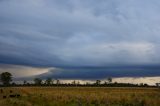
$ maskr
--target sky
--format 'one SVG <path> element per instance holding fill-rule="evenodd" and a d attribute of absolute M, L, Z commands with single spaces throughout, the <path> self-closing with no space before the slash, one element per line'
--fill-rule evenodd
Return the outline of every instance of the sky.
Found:
<path fill-rule="evenodd" d="M 41 77 L 48 77 L 64 78 L 68 79 L 72 78 L 77 79 L 101 79 L 109 76 L 118 77 L 133 77 L 156 76 L 160 76 L 160 13 L 159 15 L 160 7 L 160 0 L 0 0 L 0 72 L 10 70 L 17 70 L 17 64 L 20 71 L 12 71 L 16 76 L 21 75 L 24 73 L 30 76 L 37 75 Z M 25 71 L 29 68 L 28 67 L 35 71 Z M 8 69 L 7 67 L 13 67 Z"/>

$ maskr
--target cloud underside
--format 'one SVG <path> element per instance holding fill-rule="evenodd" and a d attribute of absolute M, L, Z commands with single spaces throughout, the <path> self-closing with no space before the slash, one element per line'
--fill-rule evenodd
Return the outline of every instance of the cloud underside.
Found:
<path fill-rule="evenodd" d="M 121 66 L 133 66 L 132 71 L 127 71 L 124 69 L 106 69 L 102 70 L 98 69 L 89 70 L 73 69 L 76 71 L 58 71 L 62 73 L 67 73 L 64 75 L 59 75 L 59 77 L 66 77 L 64 78 L 74 77 L 78 78 L 79 74 L 84 77 L 97 77 L 105 75 L 115 76 L 146 75 L 160 75 L 156 68 L 160 63 L 160 44 L 159 42 L 160 38 L 159 33 L 160 35 L 160 1 L 156 0 L 124 0 L 126 1 L 118 0 L 99 0 L 101 1 L 85 0 L 45 0 L 1 0 L 0 3 L 0 63 L 5 64 L 9 64 L 24 65 L 40 67 L 59 67 L 61 68 L 65 66 L 83 67 L 87 66 L 96 67 Z M 156 70 L 151 70 L 144 67 L 140 71 L 135 67 L 136 65 L 141 66 L 146 66 L 148 65 L 155 66 Z M 95 75 L 100 72 L 100 75 Z"/>
<path fill-rule="evenodd" d="M 13 81 L 17 83 L 23 83 L 23 80 L 26 80 L 33 84 L 33 78 L 40 78 L 44 80 L 47 78 L 52 78 L 53 80 L 58 79 L 62 80 L 61 81 L 61 83 L 70 83 L 74 80 L 78 81 L 82 84 L 85 84 L 86 82 L 91 83 L 95 83 L 95 80 L 100 79 L 98 80 L 102 80 L 102 83 L 108 79 L 106 78 L 111 77 L 113 78 L 113 82 L 126 83 L 133 83 L 135 84 L 146 83 L 150 85 L 155 85 L 160 79 L 159 73 L 159 69 L 157 66 L 157 69 L 152 67 L 144 68 L 140 67 L 134 68 L 134 69 L 130 67 L 126 68 L 121 67 L 117 68 L 108 67 L 108 68 L 97 67 L 91 68 L 87 67 L 79 68 L 72 67 L 68 68 L 63 68 L 49 67 L 51 68 L 44 67 L 44 68 L 24 66 L 20 65 L 16 65 L 0 64 L 0 73 L 3 72 L 7 72 L 5 71 L 12 73 L 13 77 Z M 155 73 L 151 73 L 151 70 L 154 70 Z M 121 74 L 118 73 L 122 72 L 121 73 Z"/>
<path fill-rule="evenodd" d="M 5 72 L 10 72 L 13 76 L 14 79 L 19 80 L 28 80 L 33 79 L 36 77 L 44 79 L 48 78 L 61 79 L 74 79 L 89 80 L 104 79 L 110 77 L 146 77 L 159 76 L 160 74 L 160 70 L 159 72 L 160 67 L 150 66 L 143 67 L 139 66 L 135 67 L 120 67 L 98 67 L 65 67 L 61 68 L 57 67 L 33 67 L 18 65 L 12 65 L 4 64 L 0 64 L 0 73 Z"/>

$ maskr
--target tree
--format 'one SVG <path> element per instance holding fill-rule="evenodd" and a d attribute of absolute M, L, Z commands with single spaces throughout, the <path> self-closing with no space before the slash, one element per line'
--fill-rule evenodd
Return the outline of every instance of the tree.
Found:
<path fill-rule="evenodd" d="M 156 86 L 160 88 L 160 83 L 156 83 Z"/>
<path fill-rule="evenodd" d="M 42 80 L 39 78 L 35 78 L 34 81 L 35 85 L 41 85 L 42 84 Z"/>
<path fill-rule="evenodd" d="M 57 79 L 56 81 L 57 87 L 60 83 L 60 80 Z"/>
<path fill-rule="evenodd" d="M 102 80 L 96 80 L 96 85 L 100 85 L 101 81 Z"/>
<path fill-rule="evenodd" d="M 4 72 L 0 74 L 0 79 L 4 86 L 5 85 L 9 85 L 12 80 L 12 74 L 8 72 Z"/>
<path fill-rule="evenodd" d="M 86 82 L 87 87 L 89 85 L 91 84 L 88 82 Z"/>
<path fill-rule="evenodd" d="M 80 85 L 80 82 L 78 80 L 77 85 Z"/>
<path fill-rule="evenodd" d="M 112 82 L 112 78 L 110 77 L 107 79 L 110 84 Z"/>
<path fill-rule="evenodd" d="M 52 79 L 51 78 L 47 78 L 45 82 L 47 85 L 51 85 L 52 83 Z"/>
<path fill-rule="evenodd" d="M 107 85 L 107 82 L 105 80 L 104 85 Z"/>
<path fill-rule="evenodd" d="M 25 79 L 23 82 L 23 85 L 26 85 L 27 83 L 27 81 Z"/>
<path fill-rule="evenodd" d="M 74 85 L 76 85 L 76 81 L 75 80 L 71 83 Z"/>

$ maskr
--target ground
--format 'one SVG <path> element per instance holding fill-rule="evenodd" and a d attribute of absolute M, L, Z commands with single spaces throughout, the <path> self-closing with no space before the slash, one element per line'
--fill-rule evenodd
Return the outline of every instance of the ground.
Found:
<path fill-rule="evenodd" d="M 160 89 L 156 88 L 126 88 L 122 87 L 116 88 L 110 87 L 14 87 L 6 88 L 1 88 L 4 92 L 0 92 L 0 106 L 159 106 L 160 102 Z M 9 95 L 15 95 L 20 94 L 20 97 L 9 97 Z M 7 97 L 5 99 L 4 95 L 5 96 Z"/>

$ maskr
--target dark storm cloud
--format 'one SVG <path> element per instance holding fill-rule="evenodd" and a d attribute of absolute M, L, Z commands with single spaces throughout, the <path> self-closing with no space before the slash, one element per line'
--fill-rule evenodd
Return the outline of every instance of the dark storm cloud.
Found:
<path fill-rule="evenodd" d="M 133 65 L 156 65 L 160 64 L 160 54 L 159 56 L 160 48 L 160 17 L 159 13 L 160 9 L 160 1 L 156 0 L 122 0 L 86 0 L 17 0 L 1 0 L 0 3 L 0 63 L 25 65 L 34 66 L 52 67 L 56 66 L 60 67 L 65 66 L 112 66 L 120 65 L 124 66 Z M 74 71 L 80 73 L 82 71 Z M 106 72 L 113 72 L 107 70 Z M 156 70 L 155 73 L 159 74 Z M 70 75 L 72 75 L 69 70 Z M 105 71 L 101 72 L 105 73 Z"/>
<path fill-rule="evenodd" d="M 156 77 L 160 75 L 160 66 L 153 66 L 149 65 L 145 66 L 120 66 L 112 67 L 114 66 L 106 67 L 59 67 L 61 68 L 55 67 L 49 67 L 51 68 L 43 67 L 35 67 L 19 65 L 14 65 L 0 64 L 0 72 L 7 72 L 5 71 L 12 73 L 14 81 L 15 80 L 21 81 L 26 80 L 34 80 L 32 79 L 39 77 L 37 78 L 47 79 L 45 78 L 61 79 L 76 80 L 74 79 L 88 80 L 105 79 L 109 77 L 117 78 L 122 77 L 138 78 L 143 77 Z"/>
<path fill-rule="evenodd" d="M 57 68 L 51 69 L 46 73 L 39 75 L 35 77 L 40 77 L 45 79 L 49 77 L 57 79 L 89 79 L 94 79 L 92 80 L 99 79 L 104 79 L 110 77 L 128 77 L 142 77 L 147 76 L 147 77 L 160 75 L 160 67 L 158 66 L 130 66 L 124 67 L 121 66 L 117 67 L 79 67 Z"/>

